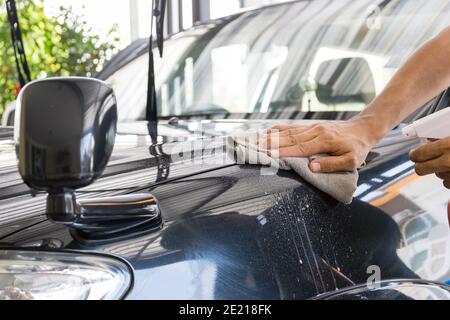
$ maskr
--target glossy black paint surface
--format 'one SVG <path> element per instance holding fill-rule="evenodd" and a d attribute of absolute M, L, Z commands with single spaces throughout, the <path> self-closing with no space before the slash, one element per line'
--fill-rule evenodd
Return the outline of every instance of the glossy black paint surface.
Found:
<path fill-rule="evenodd" d="M 9 181 L 0 188 L 0 246 L 47 248 L 65 248 L 109 253 L 120 256 L 130 262 L 135 271 L 135 284 L 127 299 L 299 299 L 310 298 L 324 292 L 367 282 L 367 268 L 374 264 L 380 266 L 383 279 L 404 278 L 419 278 L 401 252 L 405 247 L 402 221 L 398 221 L 391 206 L 394 200 L 377 207 L 367 198 L 370 194 L 385 192 L 391 184 L 413 175 L 407 153 L 418 141 L 405 141 L 399 132 L 393 132 L 374 151 L 373 158 L 361 173 L 360 188 L 353 204 L 348 206 L 339 204 L 290 172 L 281 172 L 275 176 L 263 176 L 258 166 L 238 166 L 228 159 L 224 162 L 218 147 L 213 154 L 209 149 L 222 144 L 220 139 L 183 159 L 178 159 L 174 156 L 183 144 L 192 145 L 193 141 L 207 142 L 234 130 L 261 129 L 272 125 L 274 121 L 191 121 L 172 126 L 162 122 L 159 127 L 161 146 L 152 146 L 146 123 L 120 124 L 115 149 L 105 173 L 95 184 L 76 193 L 79 199 L 144 192 L 151 193 L 158 199 L 164 221 L 164 229 L 148 231 L 123 240 L 99 244 L 74 238 L 66 227 L 49 222 L 45 217 L 45 194 L 39 194 L 33 199 L 23 186 L 12 161 L 4 161 L 0 170 Z M 7 139 L 2 141 L 1 157 L 6 158 L 13 152 L 13 143 Z M 403 200 L 401 206 L 414 211 L 416 204 Z M 189 130 L 201 127 L 203 135 Z"/>
<path fill-rule="evenodd" d="M 374 265 L 380 267 L 382 279 L 415 278 L 444 282 L 450 278 L 450 236 L 442 204 L 450 198 L 448 192 L 437 179 L 416 177 L 408 155 L 409 150 L 418 145 L 419 141 L 406 141 L 398 130 L 391 133 L 373 150 L 367 167 L 360 172 L 359 187 L 352 205 L 344 206 L 314 188 L 291 172 L 281 172 L 274 176 L 262 175 L 260 166 L 238 166 L 221 151 L 227 134 L 239 130 L 245 131 L 266 128 L 279 123 L 302 123 L 298 121 L 274 120 L 257 120 L 284 115 L 254 113 L 242 115 L 210 115 L 197 120 L 186 121 L 181 118 L 159 124 L 159 137 L 154 137 L 154 125 L 142 122 L 120 124 L 112 158 L 102 176 L 92 185 L 76 192 L 79 200 L 149 192 L 158 199 L 164 224 L 162 229 L 149 228 L 128 238 L 100 243 L 69 231 L 65 226 L 52 223 L 45 217 L 45 193 L 31 193 L 17 172 L 11 131 L 0 132 L 0 247 L 47 249 L 73 249 L 117 255 L 128 261 L 134 268 L 135 283 L 127 299 L 302 299 L 314 297 L 321 293 L 364 283 L 369 279 L 368 269 Z M 147 51 L 147 41 L 140 41 L 117 57 L 99 76 L 105 78 Z M 346 119 L 347 113 L 315 113 L 299 114 L 295 116 L 313 119 Z M 190 149 L 185 158 L 177 157 L 180 149 Z"/>
<path fill-rule="evenodd" d="M 54 78 L 45 80 L 34 81 L 23 88 L 18 98 L 16 117 L 16 139 L 19 164 L 19 171 L 27 185 L 36 190 L 42 190 L 60 192 L 65 189 L 74 189 L 89 185 L 103 173 L 113 150 L 116 132 L 117 114 L 116 100 L 112 89 L 102 81 L 84 78 Z"/>

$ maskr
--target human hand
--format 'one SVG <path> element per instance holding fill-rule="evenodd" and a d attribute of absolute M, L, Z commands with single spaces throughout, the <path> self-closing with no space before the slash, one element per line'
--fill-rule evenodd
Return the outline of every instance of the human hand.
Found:
<path fill-rule="evenodd" d="M 450 137 L 445 139 L 435 141 L 422 146 L 415 150 L 411 151 L 410 155 L 412 161 L 416 163 L 416 172 L 419 176 L 423 176 L 431 174 L 436 174 L 438 178 L 442 179 L 445 187 L 450 189 Z"/>
<path fill-rule="evenodd" d="M 374 120 L 362 118 L 356 118 L 351 120 L 342 122 L 327 122 L 319 124 L 307 126 L 300 125 L 290 126 L 276 126 L 268 130 L 266 135 L 259 143 L 260 147 L 267 149 L 270 155 L 277 158 L 298 157 L 310 157 L 321 154 L 327 154 L 328 156 L 313 160 L 310 164 L 310 169 L 314 172 L 323 173 L 353 171 L 362 165 L 366 159 L 368 154 L 373 147 L 381 138 L 383 134 L 377 130 Z"/>

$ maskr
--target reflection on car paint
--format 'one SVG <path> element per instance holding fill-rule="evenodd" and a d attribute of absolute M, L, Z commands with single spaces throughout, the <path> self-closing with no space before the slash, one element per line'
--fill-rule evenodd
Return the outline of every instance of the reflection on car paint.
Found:
<path fill-rule="evenodd" d="M 358 192 L 365 195 L 364 200 L 370 200 L 371 204 L 383 210 L 392 216 L 399 226 L 402 236 L 401 244 L 398 250 L 398 255 L 408 267 L 422 278 L 427 280 L 445 282 L 450 276 L 450 231 L 445 222 L 446 217 L 445 213 L 450 195 L 447 189 L 442 186 L 442 182 L 434 176 L 422 177 L 417 176 L 411 168 L 411 162 L 407 161 L 385 172 L 380 176 L 392 178 L 399 174 L 399 178 L 378 188 L 371 188 L 370 184 L 366 183 L 360 186 Z"/>
<path fill-rule="evenodd" d="M 147 299 L 166 300 L 214 300 L 214 284 L 217 280 L 217 267 L 213 261 L 198 259 L 178 262 L 160 267 L 149 269 L 137 270 L 136 274 L 139 279 L 143 279 L 136 286 L 136 288 L 128 298 L 130 300 L 140 299 L 144 295 Z M 158 288 L 158 290 L 147 291 L 149 286 Z M 178 290 L 181 286 L 184 290 Z"/>

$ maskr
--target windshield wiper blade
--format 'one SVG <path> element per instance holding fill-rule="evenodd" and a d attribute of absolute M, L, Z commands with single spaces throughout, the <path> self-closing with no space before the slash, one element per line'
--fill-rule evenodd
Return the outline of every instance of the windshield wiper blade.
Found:
<path fill-rule="evenodd" d="M 157 44 L 161 59 L 163 57 L 164 43 L 164 24 L 165 18 L 166 4 L 166 0 L 161 0 L 160 5 L 158 0 L 157 1 L 157 5 L 156 10 L 154 14 L 156 18 L 156 26 Z"/>
<path fill-rule="evenodd" d="M 146 117 L 148 122 L 154 123 L 158 121 L 157 103 L 155 79 L 155 70 L 153 48 L 153 30 L 154 20 L 156 17 L 156 32 L 158 49 L 161 57 L 163 56 L 164 32 L 164 19 L 166 7 L 166 0 L 153 0 L 151 24 L 151 31 L 149 41 L 149 66 L 148 81 L 147 94 Z M 157 125 L 153 124 L 151 132 L 152 139 L 157 139 Z"/>
<path fill-rule="evenodd" d="M 31 75 L 25 52 L 23 41 L 22 34 L 18 17 L 16 4 L 15 0 L 6 0 L 6 7 L 7 11 L 8 21 L 10 25 L 11 33 L 11 38 L 14 51 L 16 66 L 18 74 L 20 87 L 23 88 L 27 83 L 31 81 Z"/>

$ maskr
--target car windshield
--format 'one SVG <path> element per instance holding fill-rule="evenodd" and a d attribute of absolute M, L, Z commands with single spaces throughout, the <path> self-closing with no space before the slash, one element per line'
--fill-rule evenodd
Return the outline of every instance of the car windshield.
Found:
<path fill-rule="evenodd" d="M 446 0 L 379 0 L 376 6 L 373 0 L 340 0 L 330 5 L 330 0 L 314 0 L 310 1 L 297 1 L 248 12 L 179 34 L 166 41 L 164 59 L 156 58 L 156 75 L 159 115 L 163 117 L 213 114 L 217 115 L 244 114 L 281 114 L 276 118 L 292 118 L 296 114 L 308 112 L 321 113 L 339 112 L 345 116 L 362 110 L 382 90 L 398 68 L 419 46 L 445 28 L 450 20 L 450 2 Z M 121 121 L 143 119 L 145 114 L 148 54 L 144 54 L 111 75 L 107 80 L 114 88 L 118 99 Z"/>

